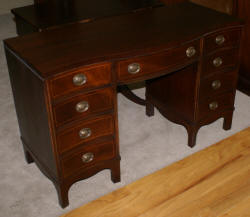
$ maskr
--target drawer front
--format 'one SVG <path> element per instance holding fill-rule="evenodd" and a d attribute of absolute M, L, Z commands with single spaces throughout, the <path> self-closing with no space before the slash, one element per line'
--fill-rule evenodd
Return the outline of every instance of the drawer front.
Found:
<path fill-rule="evenodd" d="M 148 56 L 139 57 L 125 60 L 119 62 L 117 72 L 118 70 L 118 80 L 121 82 L 134 80 L 149 76 L 153 77 L 152 73 L 156 73 L 165 70 L 173 70 L 181 64 L 182 65 L 187 62 L 191 61 L 200 56 L 199 45 L 199 41 L 194 41 L 196 42 L 189 43 L 180 47 L 172 49 L 172 50 Z"/>
<path fill-rule="evenodd" d="M 241 30 L 239 29 L 235 29 L 233 30 L 227 30 L 214 33 L 209 35 L 205 37 L 204 45 L 204 49 L 206 53 L 212 52 L 216 50 L 217 49 L 229 47 L 238 47 L 240 43 L 241 34 Z"/>
<path fill-rule="evenodd" d="M 98 65 L 81 68 L 74 71 L 65 75 L 59 76 L 53 79 L 51 82 L 52 97 L 54 98 L 71 93 L 71 92 L 93 88 L 100 87 L 108 84 L 111 83 L 111 66 L 108 62 L 104 64 Z"/>
<path fill-rule="evenodd" d="M 219 71 L 224 70 L 227 68 L 232 67 L 236 67 L 239 59 L 239 50 L 237 49 L 232 49 L 228 50 L 220 51 L 206 57 L 205 58 L 203 64 L 202 76 L 206 76 Z"/>
<path fill-rule="evenodd" d="M 200 100 L 207 99 L 205 98 L 209 97 L 228 91 L 233 90 L 236 88 L 237 78 L 237 71 L 228 71 L 230 72 L 220 73 L 216 73 L 215 75 L 211 76 L 208 78 L 201 81 L 200 88 Z"/>
<path fill-rule="evenodd" d="M 103 116 L 100 118 L 88 121 L 83 122 L 83 123 L 62 131 L 57 134 L 57 141 L 59 153 L 62 153 L 71 149 L 81 144 L 85 144 L 89 141 L 93 140 L 102 136 L 111 135 L 114 133 L 114 123 L 112 115 L 106 115 L 108 116 Z"/>
<path fill-rule="evenodd" d="M 234 105 L 234 94 L 232 93 L 228 93 L 217 97 L 211 98 L 208 99 L 200 103 L 199 108 L 199 112 L 198 119 L 201 119 L 211 115 L 221 114 L 219 113 L 227 109 L 233 109 Z"/>
<path fill-rule="evenodd" d="M 90 146 L 82 146 L 77 152 L 72 155 L 65 157 L 61 160 L 62 164 L 62 168 L 64 176 L 65 178 L 73 173 L 80 172 L 80 171 L 85 169 L 90 166 L 92 166 L 99 162 L 106 160 L 112 159 L 115 155 L 115 148 L 114 143 L 115 142 L 111 141 L 105 143 L 92 145 Z"/>
<path fill-rule="evenodd" d="M 55 124 L 58 126 L 65 123 L 78 119 L 87 117 L 87 116 L 99 113 L 104 111 L 113 109 L 113 92 L 112 88 L 106 88 L 101 90 L 100 90 L 87 94 L 82 94 L 78 96 L 72 98 L 57 105 L 53 108 Z"/>

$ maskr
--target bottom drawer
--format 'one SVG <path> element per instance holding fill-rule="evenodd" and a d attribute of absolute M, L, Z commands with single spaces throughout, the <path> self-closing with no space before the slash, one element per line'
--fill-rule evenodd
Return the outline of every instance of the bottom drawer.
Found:
<path fill-rule="evenodd" d="M 234 93 L 231 92 L 223 95 L 212 98 L 210 98 L 201 103 L 200 104 L 199 106 L 198 119 L 206 118 L 204 117 L 208 116 L 218 114 L 225 110 L 230 109 L 232 109 L 234 106 Z"/>
<path fill-rule="evenodd" d="M 115 148 L 114 143 L 113 141 L 109 141 L 109 142 L 87 146 L 84 146 L 77 151 L 73 154 L 62 159 L 62 165 L 63 173 L 64 177 L 68 176 L 73 173 L 77 172 L 95 164 L 101 161 L 111 159 L 115 156 Z"/>

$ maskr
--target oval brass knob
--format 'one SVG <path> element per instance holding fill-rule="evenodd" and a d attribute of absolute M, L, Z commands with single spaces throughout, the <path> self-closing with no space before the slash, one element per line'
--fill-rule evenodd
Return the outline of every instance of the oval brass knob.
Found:
<path fill-rule="evenodd" d="M 218 57 L 213 60 L 213 64 L 216 68 L 217 67 L 221 66 L 223 62 L 222 59 L 223 58 Z"/>
<path fill-rule="evenodd" d="M 129 64 L 128 67 L 128 72 L 131 74 L 135 74 L 139 72 L 140 72 L 141 66 L 140 68 L 140 64 L 136 63 L 131 63 L 133 64 Z"/>
<path fill-rule="evenodd" d="M 82 101 L 78 103 L 77 103 L 75 107 L 76 111 L 81 113 L 87 111 L 89 109 L 89 105 L 87 101 Z"/>
<path fill-rule="evenodd" d="M 213 102 L 209 104 L 209 109 L 212 110 L 216 110 L 218 107 L 218 102 Z"/>
<path fill-rule="evenodd" d="M 74 76 L 73 79 L 73 84 L 77 86 L 80 86 L 86 83 L 87 81 L 87 77 L 83 74 L 78 74 Z"/>
<path fill-rule="evenodd" d="M 215 39 L 216 44 L 221 45 L 225 42 L 225 37 L 222 35 L 218 35 Z"/>
<path fill-rule="evenodd" d="M 221 81 L 220 80 L 216 80 L 214 81 L 213 81 L 211 85 L 214 90 L 216 90 L 220 88 L 221 86 Z"/>
<path fill-rule="evenodd" d="M 89 152 L 87 153 L 86 153 L 82 155 L 82 159 L 83 163 L 88 163 L 92 161 L 93 161 L 94 157 L 94 154 L 90 152 Z"/>
<path fill-rule="evenodd" d="M 187 58 L 188 57 L 193 57 L 196 53 L 196 49 L 193 47 L 189 47 L 186 51 Z"/>
<path fill-rule="evenodd" d="M 79 136 L 82 140 L 83 139 L 87 138 L 91 136 L 92 132 L 90 128 L 84 128 L 80 130 L 79 132 Z"/>

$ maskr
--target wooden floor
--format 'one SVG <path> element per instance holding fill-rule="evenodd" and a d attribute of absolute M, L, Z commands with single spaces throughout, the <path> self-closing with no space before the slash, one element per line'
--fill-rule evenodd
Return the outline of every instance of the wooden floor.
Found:
<path fill-rule="evenodd" d="M 137 181 L 114 192 L 102 197 L 67 214 L 62 217 L 250 217 L 250 128 L 245 130 L 208 148 L 182 160 Z"/>

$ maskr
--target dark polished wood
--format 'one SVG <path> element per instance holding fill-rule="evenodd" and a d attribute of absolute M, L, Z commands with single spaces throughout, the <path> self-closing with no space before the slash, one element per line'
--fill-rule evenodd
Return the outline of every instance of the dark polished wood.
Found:
<path fill-rule="evenodd" d="M 21 134 L 24 143 L 26 158 L 30 162 L 32 157 L 39 168 L 55 184 L 61 206 L 68 206 L 68 190 L 73 183 L 91 176 L 104 169 L 110 169 L 112 182 L 120 181 L 120 165 L 117 102 L 117 86 L 134 82 L 146 80 L 146 114 L 153 116 L 154 106 L 167 118 L 186 127 L 188 131 L 188 143 L 191 147 L 195 145 L 195 140 L 198 129 L 202 126 L 213 122 L 219 118 L 224 117 L 224 129 L 230 129 L 234 107 L 235 82 L 230 83 L 224 76 L 229 75 L 236 80 L 239 64 L 239 60 L 232 65 L 221 66 L 213 72 L 209 67 L 213 62 L 206 63 L 207 58 L 216 54 L 239 55 L 239 49 L 240 41 L 231 43 L 236 46 L 219 47 L 210 52 L 203 48 L 210 36 L 215 38 L 222 33 L 228 34 L 235 31 L 240 35 L 242 25 L 240 21 L 230 16 L 187 2 L 172 5 L 168 7 L 160 7 L 131 14 L 102 19 L 89 23 L 79 23 L 28 35 L 5 40 L 4 42 Z M 92 128 L 92 134 L 85 139 L 79 141 L 79 131 L 83 128 Z M 214 79 L 222 81 L 218 91 L 215 95 L 212 85 L 209 91 L 208 85 Z M 80 79 L 74 79 L 77 74 L 85 74 L 87 79 L 83 83 L 79 83 Z M 89 107 L 76 105 L 83 100 Z M 209 68 L 208 76 L 203 75 L 203 69 Z M 130 64 L 135 64 L 137 68 L 129 68 Z M 204 90 L 200 87 L 204 82 Z M 198 97 L 203 93 L 205 97 Z"/>
<path fill-rule="evenodd" d="M 52 79 L 51 83 L 52 97 L 56 99 L 60 97 L 61 96 L 65 96 L 82 91 L 86 91 L 102 86 L 110 84 L 112 80 L 110 72 L 111 70 L 111 65 L 108 63 L 103 63 L 105 64 L 101 65 L 96 66 L 96 65 L 85 67 L 79 68 L 70 72 L 69 72 L 65 75 L 55 77 L 57 78 Z M 72 78 L 75 76 L 80 75 L 78 74 L 86 76 L 86 83 L 83 85 L 76 85 L 72 82 Z"/>
<path fill-rule="evenodd" d="M 236 7 L 235 7 L 238 0 L 215 0 L 217 1 L 211 0 L 190 0 L 191 2 L 203 5 L 204 6 L 217 10 L 221 12 L 227 13 L 230 14 L 235 14 L 236 12 Z"/>
<path fill-rule="evenodd" d="M 95 0 L 34 0 L 34 5 L 13 9 L 12 12 L 14 14 L 16 23 L 16 27 L 18 35 L 23 35 L 28 34 L 34 32 L 43 31 L 52 28 L 56 28 L 60 26 L 72 23 L 81 22 L 79 23 L 88 22 L 105 17 L 135 12 L 139 10 L 162 6 L 165 5 L 159 0 L 101 0 L 103 1 Z M 141 105 L 144 100 L 134 94 L 129 88 L 124 86 L 125 89 L 121 92 L 124 96 L 136 103 Z M 182 1 L 184 0 L 167 0 L 164 4 L 171 4 Z"/>
<path fill-rule="evenodd" d="M 87 22 L 106 17 L 115 16 L 132 12 L 143 8 L 147 8 L 159 6 L 164 5 L 158 0 L 100 0 L 41 0 L 37 0 L 34 5 L 24 6 L 24 7 L 12 9 L 12 13 L 13 13 L 17 22 L 17 34 L 22 35 L 27 34 L 33 31 L 42 31 L 46 29 L 55 28 L 59 26 L 71 23 L 82 22 Z M 23 28 L 21 23 L 25 24 L 27 28 Z"/>
<path fill-rule="evenodd" d="M 145 106 L 146 104 L 146 100 L 139 97 L 131 91 L 131 89 L 126 85 L 120 85 L 118 88 L 119 92 L 121 93 L 127 98 L 133 102 L 138 104 L 141 105 Z"/>
<path fill-rule="evenodd" d="M 245 21 L 245 28 L 243 34 L 243 47 L 242 52 L 241 65 L 239 73 L 239 78 L 238 89 L 250 96 L 250 59 L 249 55 L 250 51 L 250 17 L 249 13 L 250 5 L 250 1 L 246 0 L 238 0 L 237 3 L 238 3 L 237 8 L 237 16 Z"/>
<path fill-rule="evenodd" d="M 65 100 L 55 105 L 53 109 L 54 117 L 54 119 L 56 126 L 61 126 L 59 125 L 65 124 L 74 120 L 78 120 L 83 119 L 94 116 L 97 113 L 102 113 L 113 109 L 113 92 L 112 88 L 105 88 L 100 90 L 96 90 L 95 92 L 79 94 L 78 96 L 75 96 Z M 88 103 L 89 109 L 83 112 L 80 112 L 76 110 L 76 105 L 83 101 L 89 102 Z"/>
<path fill-rule="evenodd" d="M 250 1 L 248 0 L 219 0 L 215 1 L 207 0 L 190 0 L 193 2 L 212 8 L 230 14 L 232 14 L 244 20 L 245 22 L 245 27 L 242 40 L 243 40 L 241 63 L 239 74 L 238 85 L 238 89 L 242 92 L 250 96 L 250 60 L 249 56 L 250 48 L 250 17 L 249 13 L 250 5 Z"/>
<path fill-rule="evenodd" d="M 83 122 L 83 121 L 73 127 L 69 127 L 65 129 L 58 131 L 57 134 L 58 149 L 59 153 L 64 153 L 80 144 L 84 144 L 87 145 L 94 142 L 99 138 L 104 136 L 113 135 L 114 133 L 113 115 L 106 115 L 100 118 L 91 119 Z M 84 138 L 80 138 L 79 132 L 83 129 L 90 129 L 91 133 L 88 137 Z"/>

